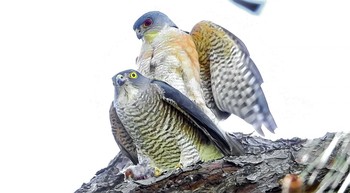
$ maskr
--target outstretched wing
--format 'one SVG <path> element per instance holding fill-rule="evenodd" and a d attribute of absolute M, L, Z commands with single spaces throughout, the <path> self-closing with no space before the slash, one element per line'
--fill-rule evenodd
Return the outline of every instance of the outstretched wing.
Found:
<path fill-rule="evenodd" d="M 171 105 L 181 112 L 199 129 L 211 140 L 215 143 L 218 148 L 222 151 L 224 155 L 243 155 L 243 150 L 239 142 L 233 140 L 235 139 L 230 138 L 219 129 L 211 120 L 198 106 L 179 91 L 171 86 L 165 82 L 157 80 L 152 80 L 152 82 L 160 87 L 164 93 L 163 100 Z"/>
<path fill-rule="evenodd" d="M 128 133 L 125 129 L 118 116 L 116 112 L 116 110 L 112 102 L 109 112 L 110 117 L 110 121 L 114 138 L 117 143 L 119 147 L 121 152 L 132 161 L 135 165 L 139 163 L 137 153 L 136 147 Z"/>
<path fill-rule="evenodd" d="M 261 87 L 263 80 L 258 69 L 251 58 L 247 49 L 243 42 L 238 38 L 227 30 L 220 26 L 208 21 L 202 21 L 195 25 L 192 30 L 191 34 L 199 55 L 201 83 L 206 103 L 209 108 L 227 113 L 236 115 L 252 125 L 259 134 L 264 135 L 260 125 L 264 124 L 267 129 L 273 133 L 277 126 L 270 112 L 268 105 Z"/>

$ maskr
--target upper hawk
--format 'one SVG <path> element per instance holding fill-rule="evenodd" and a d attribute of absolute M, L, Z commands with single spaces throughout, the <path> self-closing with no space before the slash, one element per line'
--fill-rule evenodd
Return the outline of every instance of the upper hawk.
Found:
<path fill-rule="evenodd" d="M 202 21 L 196 24 L 190 33 L 184 31 L 178 28 L 174 22 L 169 17 L 163 13 L 158 11 L 152 11 L 144 14 L 135 22 L 133 28 L 138 38 L 143 40 L 142 46 L 140 54 L 137 60 L 138 70 L 148 78 L 158 79 L 166 82 L 181 92 L 193 101 L 213 120 L 222 120 L 227 118 L 232 114 L 236 115 L 252 125 L 259 134 L 264 135 L 261 127 L 262 123 L 269 131 L 273 132 L 277 127 L 273 117 L 270 112 L 268 105 L 261 87 L 263 80 L 258 69 L 251 58 L 245 45 L 240 39 L 224 28 L 209 21 Z"/>

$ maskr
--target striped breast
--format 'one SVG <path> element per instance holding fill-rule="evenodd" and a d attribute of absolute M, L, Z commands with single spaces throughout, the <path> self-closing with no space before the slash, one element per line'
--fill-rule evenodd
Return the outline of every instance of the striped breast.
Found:
<path fill-rule="evenodd" d="M 209 141 L 209 139 L 205 136 L 188 121 L 181 112 L 162 100 L 162 95 L 158 87 L 153 85 L 143 92 L 141 94 L 138 100 L 124 106 L 119 106 L 118 113 L 124 125 L 128 130 L 138 149 L 138 153 L 150 158 L 152 165 L 163 170 L 173 169 L 180 165 L 187 166 L 201 160 L 200 153 L 203 152 L 203 148 L 207 148 L 208 144 L 216 149 L 216 154 L 219 150 Z M 214 159 L 219 157 L 214 155 Z"/>

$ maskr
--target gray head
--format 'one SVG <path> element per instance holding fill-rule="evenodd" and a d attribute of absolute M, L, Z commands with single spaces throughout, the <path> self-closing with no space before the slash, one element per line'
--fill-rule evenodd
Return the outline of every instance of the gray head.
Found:
<path fill-rule="evenodd" d="M 177 27 L 169 18 L 168 16 L 161 12 L 157 11 L 150 11 L 141 16 L 134 24 L 133 29 L 135 31 L 138 38 L 139 39 L 143 38 L 145 32 L 152 29 L 153 30 L 159 30 L 163 28 L 164 26 Z"/>
<path fill-rule="evenodd" d="M 123 95 L 127 95 L 128 98 L 132 98 L 136 97 L 134 95 L 148 86 L 151 80 L 147 78 L 138 72 L 138 71 L 131 69 L 120 72 L 112 77 L 113 84 L 115 88 L 115 98 L 116 100 L 118 96 L 123 93 Z"/>
<path fill-rule="evenodd" d="M 150 81 L 151 80 L 147 78 L 137 71 L 132 69 L 130 69 L 120 72 L 114 76 L 112 77 L 113 85 L 119 87 L 125 86 L 123 85 L 125 84 L 130 84 L 137 87 L 141 87 L 145 84 L 149 83 Z"/>

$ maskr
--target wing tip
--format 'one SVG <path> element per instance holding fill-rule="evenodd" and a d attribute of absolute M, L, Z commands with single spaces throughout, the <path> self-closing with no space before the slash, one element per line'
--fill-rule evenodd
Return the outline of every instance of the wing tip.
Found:
<path fill-rule="evenodd" d="M 265 137 L 265 135 L 261 127 L 261 125 L 257 126 L 254 127 L 254 128 L 257 133 L 262 136 Z"/>
<path fill-rule="evenodd" d="M 277 125 L 274 120 L 272 116 L 273 115 L 268 115 L 263 122 L 258 124 L 254 124 L 254 128 L 256 132 L 260 135 L 264 137 L 265 135 L 261 127 L 262 125 L 263 124 L 266 128 L 268 130 L 272 133 L 275 134 L 275 130 L 277 127 Z"/>
<path fill-rule="evenodd" d="M 277 125 L 274 119 L 271 114 L 268 116 L 267 116 L 264 122 L 264 126 L 272 133 L 276 133 L 274 132 L 277 127 Z"/>
<path fill-rule="evenodd" d="M 218 109 L 212 108 L 211 109 L 215 116 L 219 121 L 226 120 L 229 116 L 230 118 L 231 113 L 225 112 Z"/>
<path fill-rule="evenodd" d="M 244 155 L 244 153 L 245 153 L 243 148 L 240 142 L 236 139 L 229 135 L 229 133 L 225 132 L 225 135 L 224 135 L 227 142 L 229 146 L 230 150 L 230 151 L 229 155 L 240 156 L 240 155 Z"/>

